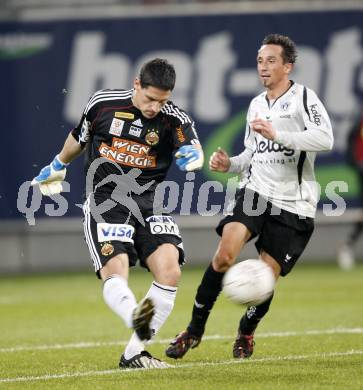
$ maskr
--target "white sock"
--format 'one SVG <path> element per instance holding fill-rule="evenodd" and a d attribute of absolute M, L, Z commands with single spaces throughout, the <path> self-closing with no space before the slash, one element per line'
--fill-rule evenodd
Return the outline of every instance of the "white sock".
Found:
<path fill-rule="evenodd" d="M 175 299 L 176 298 L 177 288 L 169 286 L 159 284 L 154 281 L 151 286 L 146 296 L 151 298 L 155 306 L 155 313 L 151 322 L 151 327 L 153 330 L 153 334 L 156 335 L 170 314 L 173 308 Z M 138 354 L 145 349 L 145 345 L 137 336 L 135 332 L 134 332 L 125 350 L 124 354 L 126 359 L 129 359 Z"/>
<path fill-rule="evenodd" d="M 155 306 L 155 312 L 151 324 L 151 328 L 155 331 L 152 333 L 157 334 L 160 329 L 167 319 L 173 309 L 177 291 L 177 288 L 160 284 L 154 281 L 151 286 L 146 296 L 151 298 Z"/>
<path fill-rule="evenodd" d="M 124 354 L 126 360 L 130 359 L 136 355 L 141 353 L 145 348 L 145 344 L 139 339 L 135 332 L 134 331 L 125 349 Z"/>
<path fill-rule="evenodd" d="M 125 323 L 128 328 L 132 328 L 132 314 L 134 309 L 137 305 L 136 300 L 133 293 L 128 287 L 127 280 L 122 277 L 118 275 L 113 275 L 105 280 L 103 288 L 103 296 L 106 303 Z"/>

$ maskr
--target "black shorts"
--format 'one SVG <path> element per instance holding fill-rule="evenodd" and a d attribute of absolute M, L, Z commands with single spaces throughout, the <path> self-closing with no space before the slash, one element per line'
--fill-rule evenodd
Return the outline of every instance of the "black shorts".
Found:
<path fill-rule="evenodd" d="M 102 195 L 94 196 L 94 202 L 91 197 L 87 199 L 83 206 L 85 239 L 88 246 L 95 270 L 98 276 L 101 268 L 114 256 L 124 253 L 128 254 L 130 266 L 134 266 L 138 259 L 143 267 L 147 268 L 146 260 L 161 244 L 168 243 L 172 244 L 179 250 L 179 263 L 184 264 L 184 254 L 183 245 L 179 230 L 174 218 L 166 213 L 158 213 L 154 214 L 153 202 L 154 198 L 154 191 L 145 192 L 141 195 L 134 195 L 128 199 L 132 202 L 127 205 L 118 203 L 110 210 L 100 213 L 102 203 L 111 199 Z M 135 209 L 135 204 L 140 213 L 130 211 Z"/>
<path fill-rule="evenodd" d="M 277 208 L 259 194 L 248 189 L 242 188 L 236 195 L 236 201 L 232 215 L 229 215 L 222 219 L 216 229 L 217 233 L 221 236 L 225 225 L 231 222 L 239 222 L 246 226 L 251 233 L 251 239 L 258 237 L 255 245 L 258 252 L 264 251 L 274 258 L 278 262 L 281 267 L 281 276 L 285 276 L 289 273 L 304 250 L 309 241 L 314 229 L 314 218 L 302 217 L 296 214 Z"/>

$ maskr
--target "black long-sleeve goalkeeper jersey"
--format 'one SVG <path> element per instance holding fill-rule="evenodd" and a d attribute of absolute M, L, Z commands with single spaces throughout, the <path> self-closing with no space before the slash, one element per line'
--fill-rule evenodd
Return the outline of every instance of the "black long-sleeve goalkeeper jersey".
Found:
<path fill-rule="evenodd" d="M 169 100 L 155 118 L 149 119 L 144 117 L 141 112 L 132 103 L 133 90 L 121 90 L 102 90 L 95 93 L 90 99 L 86 106 L 79 124 L 72 132 L 73 136 L 82 146 L 86 146 L 86 172 L 95 159 L 102 157 L 118 165 L 105 162 L 98 167 L 94 177 L 93 186 L 95 186 L 108 176 L 114 174 L 120 175 L 120 167 L 125 174 L 132 168 L 139 168 L 141 172 L 137 179 L 138 184 L 144 184 L 154 180 L 156 184 L 163 181 L 172 162 L 174 151 L 183 145 L 199 143 L 198 136 L 194 127 L 194 123 L 190 116 Z M 116 185 L 112 183 L 107 183 L 99 189 L 103 192 L 110 193 Z"/>

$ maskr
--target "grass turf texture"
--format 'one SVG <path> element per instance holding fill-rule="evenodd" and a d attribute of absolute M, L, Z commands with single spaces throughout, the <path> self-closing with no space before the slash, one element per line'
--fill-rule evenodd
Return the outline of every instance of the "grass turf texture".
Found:
<path fill-rule="evenodd" d="M 324 265 L 298 265 L 288 277 L 280 280 L 271 309 L 256 332 L 256 344 L 254 356 L 246 361 L 233 360 L 231 350 L 242 308 L 229 302 L 222 295 L 211 314 L 203 343 L 178 362 L 165 358 L 169 363 L 176 365 L 176 369 L 140 371 L 122 371 L 117 369 L 119 357 L 131 333 L 103 302 L 100 282 L 91 274 L 62 274 L 0 278 L 0 388 L 11 389 L 200 389 L 363 389 L 363 328 L 362 291 L 363 269 L 362 264 L 352 272 L 342 272 L 334 264 Z M 174 311 L 154 343 L 147 350 L 164 360 L 164 350 L 169 340 L 187 325 L 196 289 L 204 269 L 185 267 Z M 133 269 L 130 274 L 130 284 L 138 299 L 142 298 L 151 283 L 151 275 L 142 270 Z"/>

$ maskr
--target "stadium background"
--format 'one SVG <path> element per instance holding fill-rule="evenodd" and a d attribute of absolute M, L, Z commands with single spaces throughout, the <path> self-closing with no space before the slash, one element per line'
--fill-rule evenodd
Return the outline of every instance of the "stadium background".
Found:
<path fill-rule="evenodd" d="M 222 146 L 232 153 L 238 153 L 242 145 L 244 113 L 251 98 L 261 90 L 255 69 L 255 56 L 261 40 L 267 33 L 277 32 L 289 35 L 298 43 L 299 60 L 292 78 L 314 89 L 323 101 L 332 118 L 336 142 L 333 152 L 320 155 L 317 161 L 317 175 L 322 187 L 322 196 L 316 233 L 304 256 L 304 260 L 333 260 L 338 243 L 344 238 L 352 222 L 360 217 L 360 200 L 355 173 L 345 164 L 344 157 L 347 132 L 363 102 L 363 3 L 358 1 L 341 4 L 333 2 L 242 2 L 210 4 L 198 4 L 121 6 L 111 3 L 107 6 L 90 5 L 44 7 L 45 2 L 29 1 L 30 7 L 25 7 L 27 1 L 13 1 L 2 9 L 0 24 L 0 49 L 2 141 L 0 195 L 0 273 L 76 269 L 89 267 L 88 253 L 82 238 L 80 208 L 75 205 L 82 202 L 81 160 L 72 164 L 67 176 L 71 191 L 65 195 L 69 208 L 64 216 L 46 216 L 45 205 L 53 205 L 52 201 L 44 198 L 35 215 L 35 225 L 31 227 L 18 208 L 19 188 L 27 189 L 27 183 L 57 152 L 68 132 L 77 122 L 88 97 L 96 90 L 102 88 L 129 88 L 142 62 L 156 56 L 167 57 L 176 67 L 178 78 L 173 100 L 193 115 L 207 158 L 217 146 Z M 201 185 L 207 180 L 221 180 L 204 169 L 194 180 L 192 215 L 178 217 L 191 264 L 207 261 L 214 251 L 217 237 L 213 230 L 219 215 L 197 216 L 196 200 Z M 339 190 L 349 206 L 346 212 L 336 208 L 336 200 L 324 195 L 328 183 L 334 180 L 347 182 L 349 191 Z M 173 167 L 168 179 L 177 181 L 182 189 L 186 176 Z M 224 193 L 210 193 L 210 203 L 221 208 L 224 202 Z M 333 208 L 335 216 L 324 216 L 323 205 Z M 251 244 L 244 256 L 256 256 Z M 363 246 L 361 241 L 356 251 L 362 254 Z M 179 202 L 176 213 L 181 211 Z"/>

